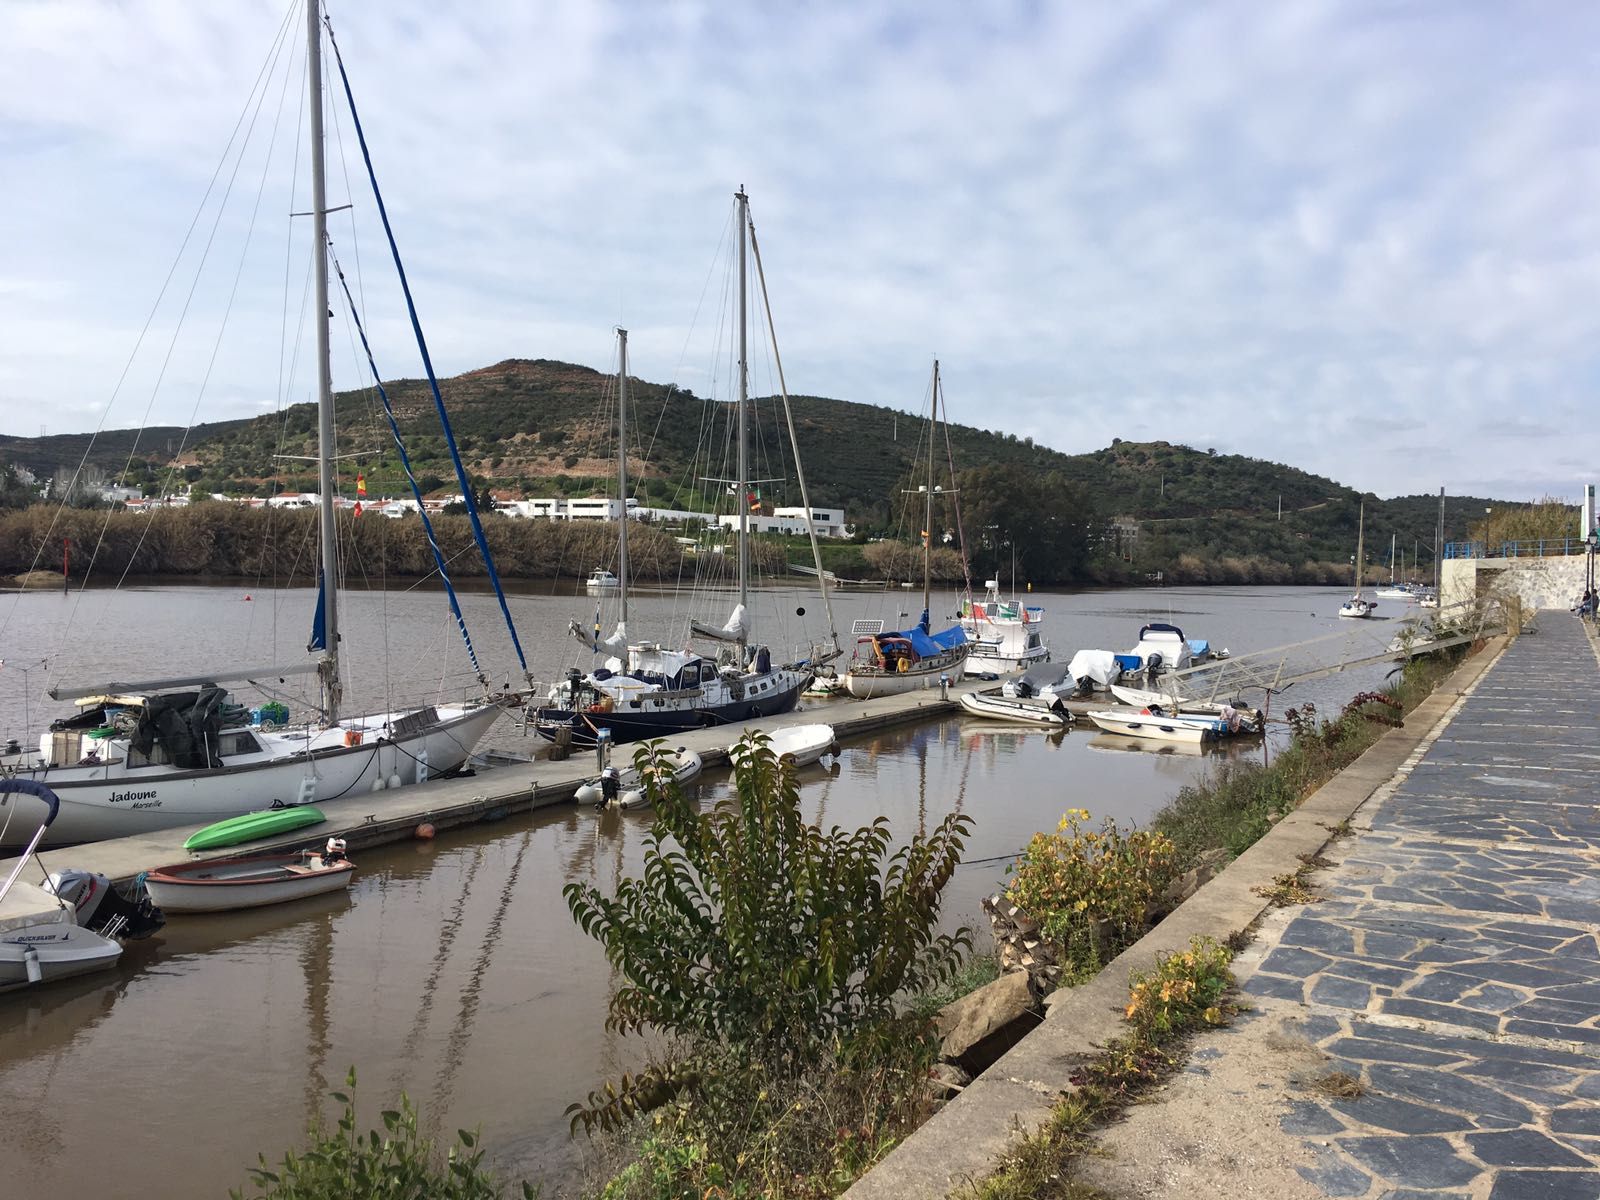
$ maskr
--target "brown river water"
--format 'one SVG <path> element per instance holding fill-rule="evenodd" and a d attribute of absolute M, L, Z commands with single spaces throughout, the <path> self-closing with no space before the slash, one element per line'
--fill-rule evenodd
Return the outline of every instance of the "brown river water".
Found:
<path fill-rule="evenodd" d="M 557 808 L 362 854 L 351 892 L 255 912 L 174 919 L 151 941 L 132 944 L 115 971 L 0 1000 L 0 1196 L 219 1197 L 242 1183 L 259 1150 L 274 1160 L 302 1139 L 322 1096 L 355 1066 L 365 1116 L 393 1103 L 402 1089 L 421 1105 L 424 1128 L 439 1136 L 478 1126 L 495 1164 L 513 1176 L 547 1180 L 547 1196 L 571 1183 L 581 1159 L 562 1109 L 637 1061 L 639 1047 L 604 1031 L 605 1006 L 615 979 L 599 947 L 573 925 L 560 888 L 577 879 L 606 888 L 638 869 L 651 816 Z M 838 763 L 805 771 L 801 798 L 810 819 L 852 828 L 883 814 L 904 838 L 959 810 L 975 818 L 966 859 L 946 894 L 944 923 L 980 925 L 979 899 L 1003 884 L 1006 858 L 1072 806 L 1140 823 L 1218 756 L 1126 749 L 1080 726 L 1061 735 L 948 717 L 845 742 Z M 171 676 L 220 663 L 264 664 L 302 659 L 310 592 L 252 592 L 246 587 L 186 587 L 0 597 L 0 740 L 67 708 L 42 699 L 47 683 Z M 1145 620 L 1170 621 L 1237 654 L 1335 633 L 1338 589 L 1216 588 L 1033 595 L 1047 610 L 1046 636 L 1059 660 L 1081 647 L 1127 650 Z M 473 681 L 440 594 L 418 589 L 346 596 L 343 650 L 351 669 L 350 708 L 461 694 Z M 548 680 L 588 656 L 564 633 L 568 618 L 592 623 L 595 602 L 545 587 L 510 600 L 535 679 Z M 462 596 L 481 659 L 500 683 L 514 659 L 491 596 Z M 1273 709 L 1312 699 L 1325 713 L 1383 678 L 1372 666 L 1293 688 Z M 774 642 L 804 643 L 802 606 L 815 636 L 820 609 L 814 592 L 777 588 L 759 597 L 787 613 L 793 633 L 760 626 Z M 840 624 L 919 608 L 919 595 L 898 592 L 836 596 Z M 664 620 L 679 598 L 666 591 L 637 597 L 629 627 L 635 636 L 666 636 Z M 488 744 L 526 754 L 537 742 L 504 720 Z M 695 787 L 707 805 L 730 794 L 726 774 L 709 772 Z M 848 701 L 811 702 L 821 720 Z M 1223 753 L 1270 755 L 1260 744 Z"/>

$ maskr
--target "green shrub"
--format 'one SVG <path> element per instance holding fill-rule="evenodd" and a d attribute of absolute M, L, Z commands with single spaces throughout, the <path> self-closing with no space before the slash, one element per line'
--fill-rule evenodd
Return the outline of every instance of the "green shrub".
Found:
<path fill-rule="evenodd" d="M 970 932 L 937 933 L 942 892 L 959 860 L 970 818 L 952 813 L 930 834 L 892 852 L 886 818 L 851 833 L 809 825 L 801 818 L 795 770 L 777 760 L 762 733 L 744 737 L 733 749 L 736 802 L 703 813 L 673 784 L 661 742 L 648 743 L 635 755 L 658 816 L 644 851 L 642 876 L 622 880 L 613 898 L 586 884 L 570 884 L 562 890 L 576 922 L 604 945 L 607 957 L 623 978 L 609 1002 L 607 1026 L 624 1033 L 651 1029 L 683 1039 L 687 1052 L 676 1061 L 608 1085 L 571 1109 L 574 1126 L 613 1128 L 635 1112 L 656 1107 L 680 1092 L 702 1091 L 725 1053 L 746 1064 L 759 1062 L 772 1079 L 801 1075 L 836 1054 L 850 1058 L 886 1031 L 895 1040 L 899 1000 L 948 980 L 970 943 Z"/>
<path fill-rule="evenodd" d="M 1084 809 L 1067 811 L 1054 834 L 1036 833 L 1011 870 L 1006 896 L 1039 924 L 1043 936 L 1066 952 L 1066 964 L 1076 978 L 1094 974 L 1145 930 L 1148 907 L 1173 876 L 1177 850 L 1162 833 L 1139 830 L 1123 832 L 1109 816 L 1099 831 L 1085 831 L 1080 824 L 1090 815 Z"/>
<path fill-rule="evenodd" d="M 357 1133 L 354 1097 L 356 1078 L 353 1067 L 346 1077 L 347 1091 L 330 1094 L 344 1109 L 332 1131 L 320 1120 L 310 1130 L 311 1146 L 298 1155 L 288 1150 L 276 1169 L 270 1168 L 264 1155 L 259 1157 L 260 1166 L 248 1169 L 255 1191 L 249 1200 L 496 1200 L 504 1194 L 504 1184 L 483 1167 L 484 1154 L 473 1132 L 461 1130 L 441 1162 L 432 1141 L 419 1133 L 416 1109 L 403 1093 L 398 1110 L 385 1110 L 381 1115 L 384 1132 Z M 538 1194 L 526 1181 L 520 1185 L 520 1194 L 527 1200 Z M 230 1189 L 232 1200 L 245 1200 L 244 1189 Z"/>

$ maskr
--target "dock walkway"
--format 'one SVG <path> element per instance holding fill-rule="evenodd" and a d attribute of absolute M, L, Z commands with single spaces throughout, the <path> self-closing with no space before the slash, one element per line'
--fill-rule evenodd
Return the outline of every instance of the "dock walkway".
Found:
<path fill-rule="evenodd" d="M 575 788 L 598 773 L 594 750 L 576 750 L 563 762 L 540 759 L 523 764 L 500 765 L 476 774 L 318 803 L 328 822 L 277 840 L 261 840 L 204 854 L 189 854 L 182 842 L 200 826 L 165 829 L 148 834 L 43 851 L 40 856 L 48 870 L 74 867 L 102 874 L 123 883 L 154 867 L 182 861 L 296 848 L 334 836 L 344 837 L 353 856 L 364 848 L 415 838 L 416 827 L 425 822 L 440 830 L 500 818 L 516 812 L 572 803 Z M 994 685 L 975 681 L 950 685 L 947 700 L 934 688 L 866 701 L 844 700 L 753 722 L 749 727 L 769 732 L 792 725 L 830 723 L 841 740 L 900 724 L 960 712 L 959 692 Z M 699 752 L 709 767 L 726 761 L 731 746 L 746 732 L 747 726 L 723 726 L 684 733 L 667 741 Z M 633 746 L 613 747 L 610 760 L 616 764 L 631 762 Z M 545 744 L 530 735 L 530 747 Z"/>
<path fill-rule="evenodd" d="M 1276 911 L 1234 967 L 1253 1010 L 1232 1026 L 1201 1038 L 1187 1068 L 1158 1097 L 1105 1135 L 1080 1177 L 1112 1195 L 1151 1197 L 1369 1197 L 1375 1200 L 1591 1200 L 1600 1195 L 1600 765 L 1600 669 L 1583 626 L 1565 613 L 1545 612 L 1536 635 L 1518 638 L 1474 687 L 1435 739 L 1354 817 L 1358 832 L 1326 851 L 1338 864 L 1314 878 L 1326 902 Z M 1337 1072 L 1343 1087 L 1318 1086 Z"/>

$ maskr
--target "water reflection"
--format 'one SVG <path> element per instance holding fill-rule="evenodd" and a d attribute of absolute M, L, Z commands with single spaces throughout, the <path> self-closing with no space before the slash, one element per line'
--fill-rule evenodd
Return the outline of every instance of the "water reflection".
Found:
<path fill-rule="evenodd" d="M 610 893 L 624 876 L 639 874 L 654 815 L 562 807 L 362 854 L 353 888 L 290 906 L 173 920 L 152 943 L 131 946 L 116 972 L 44 991 L 0 997 L 0 1107 L 15 1118 L 0 1125 L 8 1195 L 64 1190 L 127 1195 L 169 1194 L 175 1177 L 185 1193 L 218 1195 L 239 1184 L 258 1150 L 272 1155 L 300 1141 L 309 1114 L 353 1063 L 359 1072 L 364 1120 L 405 1090 L 420 1102 L 430 1132 L 481 1126 L 489 1153 L 517 1175 L 563 1175 L 577 1160 L 562 1110 L 605 1079 L 636 1067 L 641 1046 L 604 1029 L 604 1010 L 618 979 L 602 951 L 571 920 L 560 888 L 581 880 Z M 980 898 L 1004 884 L 1006 860 L 1071 806 L 1142 824 L 1184 784 L 1221 764 L 1267 751 L 1241 745 L 1191 755 L 1184 746 L 1126 747 L 1111 735 L 1005 726 L 950 716 L 847 741 L 836 762 L 800 771 L 802 809 L 817 823 L 854 829 L 882 815 L 898 841 L 932 828 L 951 811 L 969 814 L 975 824 L 944 904 L 944 925 L 981 925 Z M 1144 620 L 1180 616 L 1188 632 L 1236 650 L 1327 633 L 1338 599 L 1285 589 L 1043 596 L 1054 644 L 1125 647 Z M 1293 698 L 1334 712 L 1345 697 L 1381 680 L 1380 671 L 1297 687 Z M 159 593 L 180 616 L 147 605 L 155 629 L 205 630 L 205 596 Z M 163 1146 L 161 1155 L 102 1156 L 105 1105 L 114 1108 L 124 1144 Z M 702 806 L 727 801 L 734 794 L 726 771 L 707 771 L 692 791 Z M 411 626 L 403 598 L 389 597 L 390 638 L 401 644 Z M 562 597 L 529 597 L 519 603 L 554 614 L 571 605 Z M 158 1087 L 181 1064 L 185 1088 Z M 374 626 L 356 625 L 349 637 L 375 637 Z M 817 717 L 850 709 L 822 702 Z M 418 655 L 418 676 L 438 665 Z M 432 613 L 435 596 L 411 598 Z M 0 690 L 21 684 L 0 671 Z"/>

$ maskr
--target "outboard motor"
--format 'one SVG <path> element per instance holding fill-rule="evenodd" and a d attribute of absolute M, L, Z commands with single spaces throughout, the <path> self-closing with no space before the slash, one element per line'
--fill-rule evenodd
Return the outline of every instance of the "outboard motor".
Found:
<path fill-rule="evenodd" d="M 150 901 L 141 888 L 137 898 L 132 898 L 113 886 L 106 876 L 77 869 L 67 869 L 48 874 L 49 887 L 59 898 L 75 907 L 77 925 L 110 938 L 137 939 L 151 936 L 165 925 L 164 915 Z"/>
<path fill-rule="evenodd" d="M 344 861 L 346 857 L 347 843 L 345 839 L 338 837 L 329 837 L 321 857 L 324 866 L 331 866 Z"/>
<path fill-rule="evenodd" d="M 613 767 L 607 767 L 602 773 L 600 779 L 601 803 L 609 805 L 618 802 L 620 790 L 620 779 L 618 770 Z"/>
<path fill-rule="evenodd" d="M 1152 651 L 1147 657 L 1145 663 L 1145 671 L 1149 680 L 1154 681 L 1161 672 L 1164 665 L 1164 659 L 1160 651 Z"/>

